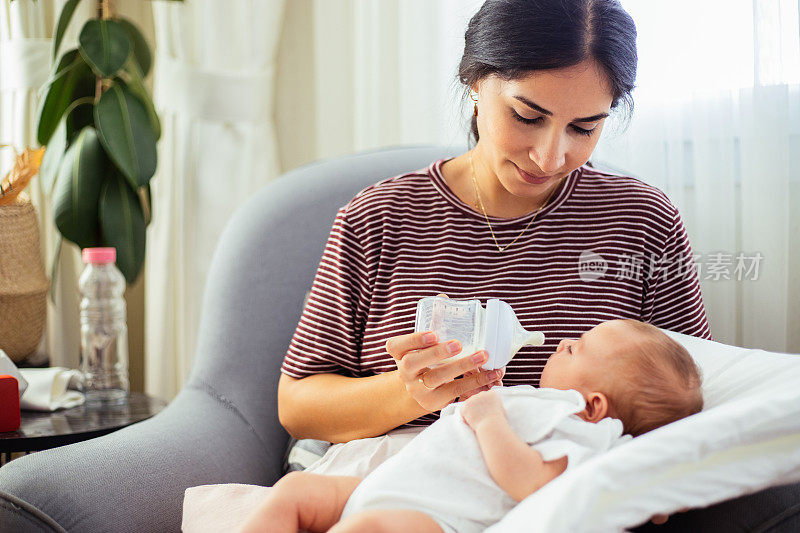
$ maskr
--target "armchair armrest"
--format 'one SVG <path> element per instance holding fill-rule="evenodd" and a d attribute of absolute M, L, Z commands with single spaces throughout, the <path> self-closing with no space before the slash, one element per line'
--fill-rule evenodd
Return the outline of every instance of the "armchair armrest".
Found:
<path fill-rule="evenodd" d="M 271 435 L 275 441 L 265 444 L 235 406 L 220 396 L 209 386 L 195 380 L 191 385 L 187 385 L 168 407 L 152 418 L 98 438 L 21 457 L 0 468 L 0 531 L 180 531 L 183 492 L 190 486 L 221 483 L 241 483 L 271 485 L 281 475 L 277 468 L 289 437 L 286 433 Z"/>

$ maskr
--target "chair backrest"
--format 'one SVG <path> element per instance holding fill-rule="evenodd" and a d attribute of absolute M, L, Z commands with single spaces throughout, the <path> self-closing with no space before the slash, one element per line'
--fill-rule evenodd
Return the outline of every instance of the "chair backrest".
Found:
<path fill-rule="evenodd" d="M 417 146 L 383 149 L 317 162 L 291 171 L 273 181 L 237 210 L 223 232 L 212 260 L 205 289 L 194 364 L 187 385 L 211 388 L 245 418 L 268 447 L 280 436 L 280 446 L 285 445 L 287 436 L 278 422 L 276 396 L 281 364 L 301 314 L 305 294 L 310 288 L 337 210 L 364 188 L 385 178 L 426 167 L 433 161 L 462 153 L 464 148 L 437 146 Z"/>

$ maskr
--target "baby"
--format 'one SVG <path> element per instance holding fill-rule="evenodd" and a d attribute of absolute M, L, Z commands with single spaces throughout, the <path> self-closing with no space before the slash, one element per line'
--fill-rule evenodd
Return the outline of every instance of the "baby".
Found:
<path fill-rule="evenodd" d="M 655 327 L 635 320 L 613 320 L 597 325 L 576 340 L 564 339 L 548 360 L 541 375 L 539 389 L 526 385 L 494 388 L 443 408 L 438 420 L 418 434 L 413 440 L 364 478 L 293 472 L 278 480 L 259 509 L 248 518 L 244 531 L 295 532 L 302 529 L 313 532 L 398 531 L 465 533 L 482 531 L 501 519 L 516 504 L 568 469 L 631 438 L 701 411 L 703 403 L 699 370 L 686 350 Z"/>

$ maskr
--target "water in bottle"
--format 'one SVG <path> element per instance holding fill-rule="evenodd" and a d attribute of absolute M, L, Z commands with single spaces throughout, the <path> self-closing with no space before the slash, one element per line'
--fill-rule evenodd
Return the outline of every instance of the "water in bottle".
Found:
<path fill-rule="evenodd" d="M 81 369 L 83 376 L 83 390 L 87 403 L 119 404 L 125 403 L 129 389 L 128 368 L 128 348 L 126 318 L 126 306 L 124 298 L 125 278 L 115 265 L 116 257 L 116 248 L 85 248 L 81 253 L 86 266 L 78 281 L 82 298 L 80 308 L 81 338 Z"/>

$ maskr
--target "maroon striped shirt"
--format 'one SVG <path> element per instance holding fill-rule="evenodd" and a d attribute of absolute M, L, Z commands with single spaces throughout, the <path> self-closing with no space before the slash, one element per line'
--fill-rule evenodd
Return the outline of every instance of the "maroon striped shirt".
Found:
<path fill-rule="evenodd" d="M 291 377 L 301 378 L 318 373 L 334 373 L 352 377 L 364 377 L 397 369 L 394 359 L 384 350 L 388 338 L 413 331 L 417 300 L 441 293 L 457 299 L 479 299 L 484 306 L 491 297 L 509 302 L 525 329 L 543 331 L 546 340 L 542 347 L 523 347 L 507 366 L 503 383 L 507 386 L 526 384 L 537 386 L 545 361 L 563 338 L 575 338 L 605 320 L 633 317 L 670 330 L 711 339 L 687 233 L 677 210 L 662 191 L 637 179 L 603 172 L 584 165 L 568 176 L 563 187 L 516 242 L 500 254 L 483 216 L 454 195 L 440 173 L 441 159 L 425 169 L 381 180 L 361 191 L 337 213 L 305 307 L 280 370 Z M 510 219 L 489 217 L 500 246 L 508 245 L 530 221 L 532 214 Z M 439 415 L 433 412 L 400 427 L 430 425 Z"/>

